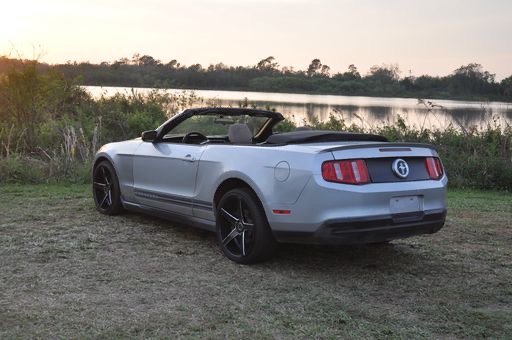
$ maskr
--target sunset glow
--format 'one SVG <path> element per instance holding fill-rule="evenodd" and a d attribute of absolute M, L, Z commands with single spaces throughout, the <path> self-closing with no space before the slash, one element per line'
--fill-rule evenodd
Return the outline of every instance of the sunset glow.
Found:
<path fill-rule="evenodd" d="M 0 17 L 0 44 L 4 47 L 5 43 L 10 40 L 12 41 L 17 39 L 17 33 L 20 31 L 22 22 L 21 16 L 19 14 L 19 5 L 12 3 L 1 4 Z M 0 53 L 5 52 L 1 51 Z"/>
<path fill-rule="evenodd" d="M 0 54 L 20 54 L 28 59 L 42 53 L 42 60 L 51 63 L 61 63 L 71 60 L 96 62 L 111 61 L 138 53 L 151 55 L 163 61 L 177 59 L 184 64 L 200 63 L 204 65 L 222 62 L 229 65 L 253 65 L 266 56 L 274 56 L 281 66 L 292 66 L 297 69 L 304 69 L 313 58 L 319 58 L 335 72 L 343 71 L 353 62 L 365 73 L 371 65 L 385 63 L 398 63 L 403 73 L 441 75 L 448 74 L 461 65 L 473 62 L 481 63 L 501 79 L 511 74 L 512 46 L 510 42 L 510 28 L 512 24 L 512 2 L 501 0 L 489 2 L 474 0 L 415 2 L 401 0 L 385 1 L 279 0 L 275 1 L 235 0 L 146 1 L 52 0 L 42 1 L 30 0 L 26 1 L 4 1 L 0 8 Z"/>

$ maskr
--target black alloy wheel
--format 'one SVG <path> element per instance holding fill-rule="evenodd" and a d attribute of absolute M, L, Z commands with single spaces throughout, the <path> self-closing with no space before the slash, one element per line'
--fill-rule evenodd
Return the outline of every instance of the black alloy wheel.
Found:
<path fill-rule="evenodd" d="M 93 171 L 93 193 L 96 209 L 101 213 L 109 215 L 114 215 L 120 213 L 123 209 L 120 197 L 119 182 L 115 170 L 109 161 L 102 161 L 97 164 Z"/>
<path fill-rule="evenodd" d="M 217 239 L 225 255 L 232 260 L 239 263 L 246 264 L 258 262 L 269 259 L 275 251 L 277 245 L 269 226 L 261 204 L 253 192 L 248 189 L 242 188 L 228 191 L 221 199 L 217 207 Z"/>

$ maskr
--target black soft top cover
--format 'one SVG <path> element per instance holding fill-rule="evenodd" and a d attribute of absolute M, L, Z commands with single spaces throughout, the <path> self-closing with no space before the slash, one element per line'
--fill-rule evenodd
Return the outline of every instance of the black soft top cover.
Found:
<path fill-rule="evenodd" d="M 333 142 L 356 141 L 389 142 L 385 137 L 379 135 L 359 133 L 313 130 L 305 130 L 303 131 L 298 131 L 276 134 L 271 135 L 267 140 L 266 143 L 271 144 L 299 144 L 312 143 Z"/>

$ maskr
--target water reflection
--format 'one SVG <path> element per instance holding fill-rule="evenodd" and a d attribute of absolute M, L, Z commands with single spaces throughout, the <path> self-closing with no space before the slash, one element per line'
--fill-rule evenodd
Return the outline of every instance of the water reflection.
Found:
<path fill-rule="evenodd" d="M 395 122 L 399 116 L 404 119 L 407 125 L 418 128 L 438 128 L 442 129 L 452 126 L 458 129 L 467 129 L 473 126 L 480 127 L 485 127 L 488 123 L 493 124 L 494 120 L 501 125 L 512 124 L 512 103 L 459 101 L 447 100 L 431 100 L 440 106 L 429 112 L 425 106 L 418 103 L 418 99 L 406 98 L 355 97 L 343 96 L 291 94 L 255 92 L 195 90 L 196 95 L 214 102 L 219 106 L 230 106 L 237 107 L 246 98 L 260 107 L 270 106 L 280 112 L 299 126 L 306 122 L 316 119 L 323 121 L 329 120 L 329 114 L 335 114 L 345 120 L 347 124 L 363 125 L 367 127 L 374 127 Z M 93 95 L 98 96 L 105 92 L 109 95 L 130 90 L 126 88 L 110 87 L 86 87 Z M 136 89 L 141 92 L 148 92 L 152 89 Z M 183 91 L 170 89 L 169 91 L 174 93 Z M 203 103 L 196 106 L 204 106 Z"/>

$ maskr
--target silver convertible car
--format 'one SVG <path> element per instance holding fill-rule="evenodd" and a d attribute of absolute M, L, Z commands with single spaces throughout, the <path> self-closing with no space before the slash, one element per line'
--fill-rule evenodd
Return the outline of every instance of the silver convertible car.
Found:
<path fill-rule="evenodd" d="M 383 137 L 377 135 L 300 129 L 294 132 L 276 133 L 276 126 L 285 118 L 278 112 L 249 109 L 223 108 L 187 109 L 176 115 L 155 130 L 143 132 L 142 138 L 104 145 L 97 153 L 93 168 L 93 193 L 97 211 L 106 214 L 116 214 L 125 209 L 153 214 L 179 223 L 196 226 L 215 232 L 220 246 L 227 257 L 239 263 L 252 263 L 270 258 L 280 242 L 331 244 L 357 244 L 380 243 L 421 234 L 435 233 L 444 225 L 446 214 L 445 199 L 447 180 L 441 161 L 433 147 L 424 144 L 390 143 Z"/>

